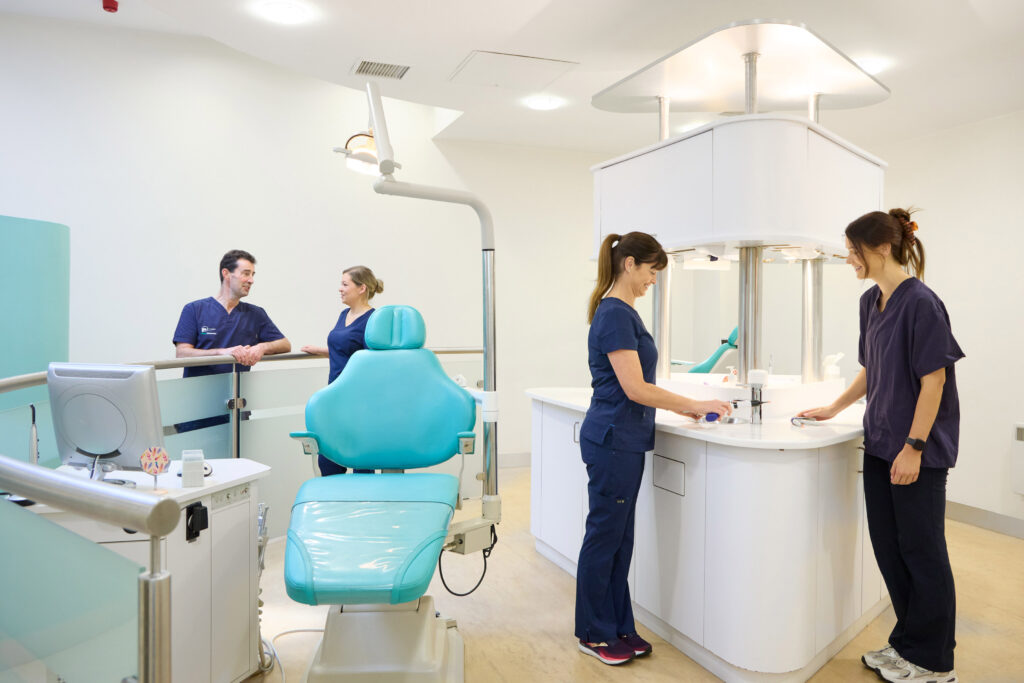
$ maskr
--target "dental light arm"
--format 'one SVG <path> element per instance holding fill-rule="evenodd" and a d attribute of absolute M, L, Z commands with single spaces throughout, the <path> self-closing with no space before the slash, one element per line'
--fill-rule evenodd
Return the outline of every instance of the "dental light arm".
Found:
<path fill-rule="evenodd" d="M 501 520 L 501 505 L 497 481 L 497 404 L 495 342 L 496 336 L 495 313 L 494 239 L 493 222 L 489 209 L 479 198 L 469 192 L 397 181 L 392 175 L 400 165 L 395 162 L 379 90 L 376 83 L 369 82 L 366 87 L 369 109 L 377 150 L 378 168 L 382 176 L 374 184 L 374 191 L 380 194 L 466 205 L 475 211 L 479 220 L 482 256 L 484 312 L 484 383 L 483 392 L 474 392 L 476 400 L 481 404 L 481 419 L 483 423 L 483 442 L 484 486 L 481 517 L 456 523 L 450 527 L 446 548 L 458 553 L 470 553 L 482 550 L 492 545 L 490 527 Z"/>

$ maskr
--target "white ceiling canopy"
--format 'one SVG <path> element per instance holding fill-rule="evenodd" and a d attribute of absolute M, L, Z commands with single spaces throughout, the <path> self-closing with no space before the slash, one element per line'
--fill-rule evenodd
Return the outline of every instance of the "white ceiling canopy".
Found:
<path fill-rule="evenodd" d="M 806 107 L 810 96 L 819 95 L 819 107 L 837 109 L 864 107 L 881 102 L 889 96 L 889 90 L 854 62 L 804 26 L 795 22 L 772 20 L 751 20 L 733 23 L 699 38 L 632 74 L 594 96 L 591 103 L 599 109 L 627 113 L 659 111 L 659 97 L 668 99 L 671 111 L 731 113 L 745 111 L 745 54 L 756 54 L 757 97 L 760 110 L 791 111 Z"/>

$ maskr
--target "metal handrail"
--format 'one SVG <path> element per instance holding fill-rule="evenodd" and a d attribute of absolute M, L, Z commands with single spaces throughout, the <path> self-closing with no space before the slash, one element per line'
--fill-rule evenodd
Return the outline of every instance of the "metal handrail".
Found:
<path fill-rule="evenodd" d="M 156 370 L 175 369 L 189 367 L 235 363 L 234 357 L 229 355 L 217 356 L 191 357 L 149 361 L 138 361 L 125 363 L 129 365 L 152 365 Z M 42 371 L 0 379 L 0 394 L 31 387 L 45 385 L 47 380 L 47 371 Z M 296 361 L 321 359 L 326 356 L 315 354 L 299 353 L 265 355 L 260 362 L 279 361 Z M 443 347 L 430 350 L 437 355 L 483 354 L 483 348 L 467 347 Z"/>
<path fill-rule="evenodd" d="M 178 525 L 181 507 L 171 498 L 67 475 L 48 468 L 0 455 L 0 485 L 4 490 L 35 501 L 119 527 L 140 531 L 152 536 L 166 536 Z"/>

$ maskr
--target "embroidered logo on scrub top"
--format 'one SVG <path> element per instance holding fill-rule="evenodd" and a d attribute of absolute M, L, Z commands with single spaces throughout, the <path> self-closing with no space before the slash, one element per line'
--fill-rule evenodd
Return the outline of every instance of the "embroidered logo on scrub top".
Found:
<path fill-rule="evenodd" d="M 207 326 L 203 325 L 205 326 L 201 326 L 200 335 L 205 335 L 216 336 L 216 328 Z"/>

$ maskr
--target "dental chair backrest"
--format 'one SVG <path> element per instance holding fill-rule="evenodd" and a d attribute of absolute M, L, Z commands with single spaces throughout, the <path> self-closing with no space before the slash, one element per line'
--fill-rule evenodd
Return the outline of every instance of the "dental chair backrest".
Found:
<path fill-rule="evenodd" d="M 727 340 L 723 340 L 722 344 L 705 360 L 689 369 L 689 373 L 710 373 L 715 371 L 716 367 L 722 360 L 727 351 L 737 350 L 738 326 L 731 333 Z"/>
<path fill-rule="evenodd" d="M 473 429 L 475 421 L 475 406 L 471 395 L 446 375 L 432 351 L 422 348 L 425 341 L 424 321 L 418 311 L 408 306 L 385 306 L 373 312 L 366 325 L 365 336 L 366 349 L 355 352 L 336 381 L 312 395 L 306 406 L 306 428 L 316 435 L 320 453 L 337 464 L 358 469 L 411 469 L 431 466 L 446 461 L 458 452 L 458 434 Z"/>

